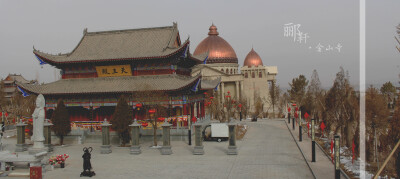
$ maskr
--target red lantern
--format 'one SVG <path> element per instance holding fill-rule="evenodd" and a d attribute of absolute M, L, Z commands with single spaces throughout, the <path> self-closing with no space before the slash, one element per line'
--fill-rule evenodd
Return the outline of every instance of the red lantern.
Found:
<path fill-rule="evenodd" d="M 33 119 L 28 119 L 29 122 L 33 122 Z"/>
<path fill-rule="evenodd" d="M 136 110 L 141 110 L 139 109 L 143 106 L 142 105 L 141 103 L 137 103 L 136 106 Z"/>
<path fill-rule="evenodd" d="M 242 104 L 239 104 L 238 107 L 241 108 L 242 106 Z"/>
<path fill-rule="evenodd" d="M 229 94 L 230 94 L 230 91 L 226 92 Z"/>
<path fill-rule="evenodd" d="M 295 102 L 294 104 L 293 102 L 292 106 L 296 106 Z"/>
<path fill-rule="evenodd" d="M 29 133 L 30 130 L 29 129 L 25 129 L 25 133 Z"/>
<path fill-rule="evenodd" d="M 211 102 L 208 102 L 208 105 L 211 105 Z"/>
<path fill-rule="evenodd" d="M 159 117 L 158 120 L 160 122 L 162 122 L 166 119 L 163 117 Z"/>
<path fill-rule="evenodd" d="M 205 92 L 204 91 L 204 95 L 207 95 L 209 93 Z"/>
<path fill-rule="evenodd" d="M 149 111 L 147 111 L 151 114 L 154 114 L 156 111 L 156 109 L 149 109 Z"/>
<path fill-rule="evenodd" d="M 8 113 L 6 111 L 5 116 L 8 117 Z"/>
<path fill-rule="evenodd" d="M 214 99 L 213 95 L 212 97 L 211 95 L 210 99 Z"/>
<path fill-rule="evenodd" d="M 148 125 L 148 123 L 146 122 L 144 123 L 142 123 L 143 128 L 144 127 L 147 127 Z"/>

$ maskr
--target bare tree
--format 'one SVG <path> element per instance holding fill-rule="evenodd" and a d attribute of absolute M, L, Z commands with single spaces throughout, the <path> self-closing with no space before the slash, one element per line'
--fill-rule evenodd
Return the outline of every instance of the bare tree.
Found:
<path fill-rule="evenodd" d="M 277 117 L 275 115 L 275 106 L 279 101 L 281 91 L 280 90 L 279 85 L 276 85 L 276 81 L 274 81 L 276 80 L 272 81 L 271 85 L 271 89 L 269 90 L 270 94 L 271 100 L 270 99 L 272 106 L 272 112 L 273 118 Z"/>
<path fill-rule="evenodd" d="M 365 113 L 366 117 L 366 126 L 367 138 L 370 140 L 367 140 L 367 158 L 370 161 L 374 161 L 378 162 L 378 158 L 377 149 L 378 142 L 377 138 L 384 133 L 386 133 L 387 129 L 388 122 L 389 110 L 387 109 L 385 99 L 383 95 L 379 93 L 379 91 L 371 86 L 367 89 L 366 94 L 366 109 Z M 374 151 L 372 156 L 372 151 Z"/>
<path fill-rule="evenodd" d="M 336 74 L 336 78 L 332 87 L 327 93 L 325 98 L 326 120 L 327 126 L 333 130 L 336 135 L 340 133 L 343 138 L 347 137 L 346 136 L 345 127 L 358 118 L 358 114 L 359 108 L 358 99 L 354 90 L 349 83 L 349 78 L 344 71 L 344 69 L 340 66 L 340 71 Z M 349 140 L 342 140 L 343 143 L 349 145 L 347 142 Z"/>
<path fill-rule="evenodd" d="M 137 92 L 133 93 L 132 98 L 133 96 L 134 100 L 142 104 L 145 111 L 146 116 L 149 116 L 148 122 L 152 125 L 154 138 L 153 137 L 154 146 L 157 146 L 157 132 L 158 126 L 157 122 L 158 118 L 167 116 L 168 109 L 161 104 L 161 101 L 169 101 L 169 96 L 166 92 L 162 91 L 140 91 L 142 92 Z M 154 110 L 153 114 L 149 113 L 149 110 Z M 169 106 L 169 103 L 165 105 Z M 146 89 L 146 87 L 143 88 Z"/>
<path fill-rule="evenodd" d="M 6 93 L 4 91 L 4 84 L 3 80 L 1 80 L 0 85 L 0 110 L 5 110 L 6 106 L 8 103 L 5 97 L 6 95 Z"/>

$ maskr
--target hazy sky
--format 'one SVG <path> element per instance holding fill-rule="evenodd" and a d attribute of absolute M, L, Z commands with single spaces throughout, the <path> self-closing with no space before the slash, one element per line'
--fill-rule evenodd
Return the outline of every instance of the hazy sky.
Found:
<path fill-rule="evenodd" d="M 54 0 L 42 1 L 28 1 L 0 0 L 0 78 L 4 78 L 10 73 L 21 74 L 28 79 L 35 79 L 38 75 L 40 82 L 50 82 L 55 80 L 54 68 L 46 64 L 42 69 L 32 52 L 32 47 L 48 53 L 70 52 L 77 44 L 82 37 L 84 28 L 88 28 L 89 32 L 97 31 L 164 26 L 172 25 L 176 21 L 183 41 L 190 35 L 192 53 L 199 42 L 207 36 L 208 29 L 212 22 L 216 25 L 221 37 L 228 41 L 235 50 L 241 67 L 247 54 L 253 46 L 263 60 L 264 65 L 278 66 L 278 83 L 283 87 L 287 87 L 289 82 L 300 74 L 310 78 L 313 69 L 317 69 L 323 86 L 330 87 L 340 66 L 349 71 L 352 84 L 358 86 L 359 72 L 359 4 L 357 0 L 312 0 L 236 1 L 196 1 L 178 0 L 137 2 L 131 1 L 105 1 L 101 0 L 69 1 L 58 1 Z M 400 1 L 394 0 L 376 1 L 367 1 L 367 83 L 380 84 L 389 80 L 393 82 L 398 80 L 400 54 L 395 50 L 395 26 L 400 23 L 398 7 L 400 7 Z M 300 31 L 307 33 L 309 37 L 306 44 L 301 44 L 288 37 L 284 37 L 284 25 L 288 23 L 301 24 Z M 322 52 L 317 52 L 316 47 L 319 43 L 324 47 Z M 342 47 L 339 53 L 335 48 L 339 42 Z M 329 44 L 334 50 L 325 51 Z"/>

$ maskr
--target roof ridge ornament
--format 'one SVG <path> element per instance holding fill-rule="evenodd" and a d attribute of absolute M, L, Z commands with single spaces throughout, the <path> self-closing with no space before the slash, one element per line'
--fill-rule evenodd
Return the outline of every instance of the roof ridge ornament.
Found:
<path fill-rule="evenodd" d="M 219 34 L 217 30 L 217 27 L 213 24 L 212 24 L 209 29 L 209 31 L 208 35 L 217 35 L 218 37 Z"/>

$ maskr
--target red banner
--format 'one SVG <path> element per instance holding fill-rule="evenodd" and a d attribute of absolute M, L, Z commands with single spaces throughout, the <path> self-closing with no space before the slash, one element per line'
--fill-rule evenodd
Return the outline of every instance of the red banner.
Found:
<path fill-rule="evenodd" d="M 30 179 L 42 179 L 42 167 L 38 166 L 32 166 L 34 167 L 30 167 Z"/>

